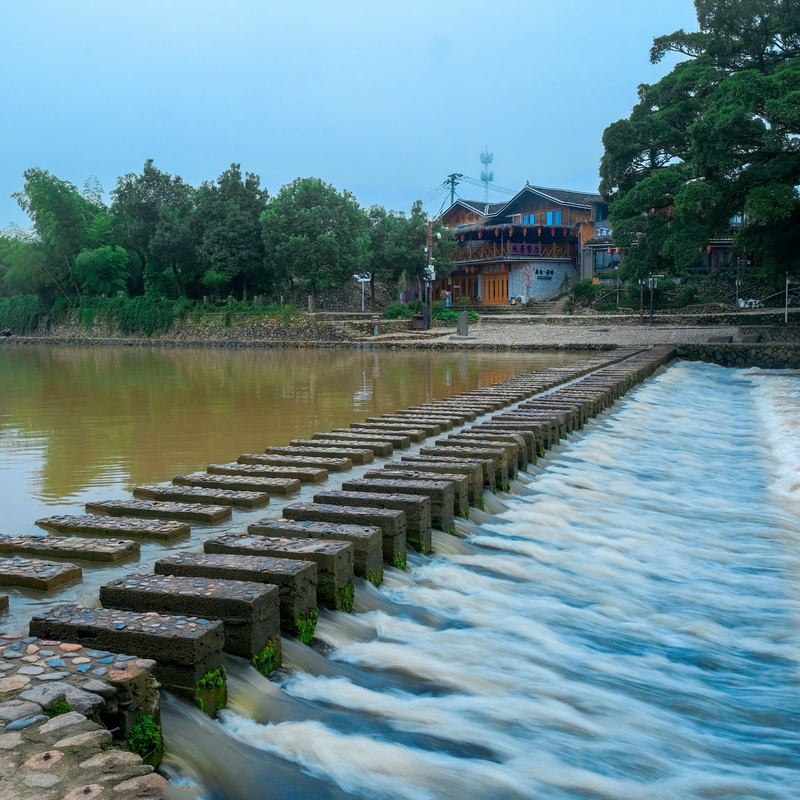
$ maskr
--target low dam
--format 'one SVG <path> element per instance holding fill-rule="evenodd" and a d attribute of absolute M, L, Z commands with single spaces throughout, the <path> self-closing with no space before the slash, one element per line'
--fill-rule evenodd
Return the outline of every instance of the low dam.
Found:
<path fill-rule="evenodd" d="M 37 520 L 52 535 L 9 539 L 9 553 L 27 554 L 28 566 L 6 563 L 7 575 L 36 575 L 66 600 L 93 556 L 116 576 L 100 589 L 100 602 L 26 604 L 34 610 L 28 639 L 8 634 L 13 648 L 95 648 L 70 659 L 79 670 L 100 669 L 101 654 L 123 676 L 130 658 L 190 705 L 162 696 L 161 708 L 138 711 L 126 727 L 161 717 L 168 749 L 161 770 L 210 798 L 266 797 L 513 798 L 793 796 L 791 645 L 786 633 L 797 620 L 785 577 L 799 538 L 792 511 L 794 486 L 759 454 L 769 453 L 768 419 L 796 397 L 792 380 L 679 363 L 629 391 L 671 360 L 674 350 L 658 349 L 600 352 L 569 365 L 540 369 L 441 400 L 403 407 L 328 431 L 323 430 L 161 483 L 134 487 L 134 497 L 86 501 L 86 515 L 61 514 Z M 151 538 L 167 549 L 148 573 L 139 543 Z M 137 796 L 161 796 L 156 781 L 136 784 Z M 773 743 L 768 753 L 757 744 L 764 735 Z M 10 654 L 9 675 L 20 674 Z"/>

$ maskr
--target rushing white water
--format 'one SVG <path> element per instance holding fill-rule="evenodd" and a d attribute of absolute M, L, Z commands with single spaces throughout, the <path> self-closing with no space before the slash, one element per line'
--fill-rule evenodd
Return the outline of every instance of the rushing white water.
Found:
<path fill-rule="evenodd" d="M 800 610 L 797 582 L 800 563 L 800 426 L 797 421 L 800 376 L 678 363 L 640 388 L 524 477 L 524 493 L 502 496 L 505 509 L 461 526 L 449 552 L 415 560 L 407 575 L 389 569 L 383 589 L 358 588 L 360 614 L 323 613 L 317 635 L 332 651 L 328 658 L 288 641 L 284 676 L 272 685 L 243 663 L 231 671 L 232 703 L 218 724 L 202 721 L 194 712 L 171 704 L 164 716 L 174 758 L 216 798 L 357 798 L 415 800 L 605 799 L 614 800 L 797 798 L 800 793 L 800 695 L 797 690 Z"/>

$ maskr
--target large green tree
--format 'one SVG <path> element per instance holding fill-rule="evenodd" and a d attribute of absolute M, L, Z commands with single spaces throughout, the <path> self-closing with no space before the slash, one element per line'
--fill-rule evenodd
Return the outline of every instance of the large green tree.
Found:
<path fill-rule="evenodd" d="M 774 278 L 786 271 L 797 273 L 800 238 L 800 145 L 800 3 L 796 0 L 695 0 L 699 30 L 688 33 L 682 30 L 656 39 L 650 54 L 654 64 L 671 52 L 688 57 L 656 84 L 639 86 L 639 101 L 628 118 L 611 124 L 603 135 L 605 151 L 601 164 L 601 191 L 609 201 L 616 244 L 631 248 L 624 265 L 630 277 L 652 271 L 681 271 L 699 261 L 699 250 L 713 238 L 729 231 L 731 218 L 742 216 L 741 228 L 734 236 L 738 252 L 752 254 L 765 274 Z"/>
<path fill-rule="evenodd" d="M 203 270 L 202 284 L 214 293 L 230 287 L 245 301 L 249 290 L 262 291 L 270 288 L 264 264 L 264 247 L 260 218 L 267 205 L 268 192 L 260 187 L 260 177 L 249 172 L 242 175 L 240 164 L 233 163 L 214 183 L 204 182 L 197 191 L 195 223 L 199 264 Z"/>
<path fill-rule="evenodd" d="M 307 291 L 309 296 L 309 310 L 315 310 L 317 294 L 341 285 L 367 268 L 369 256 L 369 235 L 367 217 L 351 193 L 338 191 L 332 186 L 316 178 L 298 179 L 280 189 L 276 196 L 271 199 L 261 216 L 266 263 L 276 276 L 285 275 L 291 282 Z"/>

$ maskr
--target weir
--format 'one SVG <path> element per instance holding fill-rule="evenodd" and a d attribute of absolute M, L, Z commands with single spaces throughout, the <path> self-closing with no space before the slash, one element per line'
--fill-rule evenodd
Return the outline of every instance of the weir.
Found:
<path fill-rule="evenodd" d="M 312 502 L 297 502 L 282 508 L 282 519 L 266 519 L 249 526 L 247 534 L 221 534 L 206 540 L 203 553 L 175 553 L 156 562 L 153 575 L 138 573 L 107 583 L 100 591 L 102 610 L 64 604 L 33 618 L 30 635 L 91 644 L 98 652 L 131 651 L 155 661 L 154 674 L 163 685 L 213 715 L 225 706 L 226 682 L 221 650 L 247 659 L 265 676 L 281 664 L 280 630 L 311 644 L 318 616 L 317 607 L 348 611 L 369 585 L 355 575 L 378 586 L 386 573 L 397 586 L 403 573 L 382 566 L 407 568 L 407 543 L 423 555 L 411 557 L 416 568 L 433 549 L 434 529 L 455 534 L 455 516 L 468 517 L 469 507 L 482 508 L 484 491 L 509 490 L 510 482 L 545 450 L 672 358 L 669 347 L 646 351 L 619 351 L 587 358 L 573 367 L 548 369 L 439 402 L 425 404 L 344 429 L 292 441 L 289 447 L 267 447 L 264 454 L 241 455 L 238 462 L 209 466 L 207 472 L 176 476 L 171 483 L 136 487 L 136 499 L 86 503 L 86 510 L 98 516 L 44 518 L 36 523 L 52 532 L 88 535 L 123 533 L 139 538 L 167 539 L 187 534 L 186 520 L 211 526 L 231 516 L 233 507 L 245 509 L 268 503 L 271 494 L 296 492 L 303 482 L 319 483 L 334 473 L 391 457 L 396 447 L 413 452 L 342 483 L 340 489 L 315 493 Z M 88 561 L 88 554 L 124 557 L 137 554 L 138 544 L 125 540 L 114 543 L 61 539 L 52 549 Z M 52 565 L 15 559 L 16 574 L 34 571 L 68 580 L 80 580 L 80 569 L 73 565 Z M 477 425 L 453 432 L 425 447 L 424 440 L 480 419 Z M 515 404 L 513 413 L 495 413 Z M 47 548 L 46 540 L 27 546 Z"/>

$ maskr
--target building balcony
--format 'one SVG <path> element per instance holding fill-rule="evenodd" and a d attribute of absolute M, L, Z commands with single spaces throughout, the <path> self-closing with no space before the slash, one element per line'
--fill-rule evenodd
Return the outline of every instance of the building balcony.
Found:
<path fill-rule="evenodd" d="M 457 264 L 472 264 L 500 260 L 516 261 L 545 260 L 551 259 L 564 260 L 574 260 L 575 246 L 568 244 L 519 243 L 511 242 L 485 242 L 471 241 L 460 246 L 451 254 L 450 259 Z"/>

